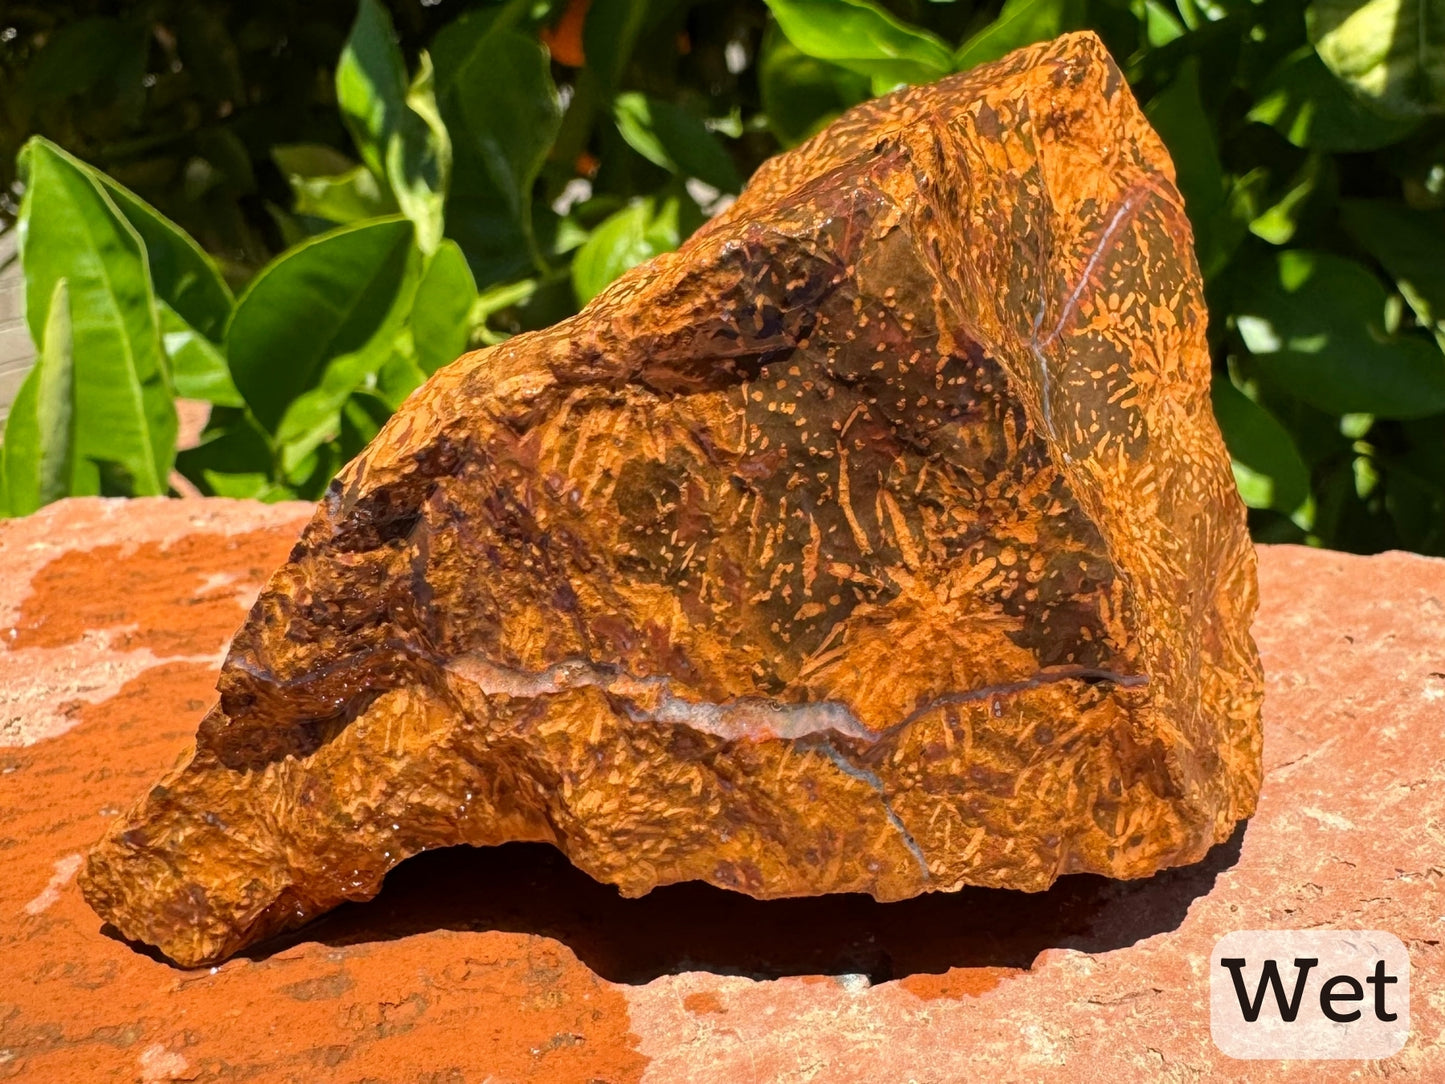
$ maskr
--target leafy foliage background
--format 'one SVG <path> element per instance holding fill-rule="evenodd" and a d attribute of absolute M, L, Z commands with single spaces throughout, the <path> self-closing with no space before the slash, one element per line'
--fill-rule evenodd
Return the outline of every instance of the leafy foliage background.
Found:
<path fill-rule="evenodd" d="M 1206 276 L 1216 406 L 1256 537 L 1367 551 L 1396 547 L 1445 555 L 1445 0 L 943 0 L 511 0 L 497 4 L 456 0 L 50 1 L 9 4 L 0 19 L 0 225 L 19 229 L 36 366 L 15 403 L 0 449 L 0 514 L 22 514 L 68 493 L 167 493 L 175 470 L 205 494 L 315 498 L 411 390 L 461 351 L 566 317 L 626 268 L 680 243 L 769 155 L 810 135 L 850 105 L 903 83 L 927 82 L 1069 29 L 1092 28 L 1104 39 L 1173 154 Z M 176 396 L 213 404 L 201 446 L 176 454 Z"/>

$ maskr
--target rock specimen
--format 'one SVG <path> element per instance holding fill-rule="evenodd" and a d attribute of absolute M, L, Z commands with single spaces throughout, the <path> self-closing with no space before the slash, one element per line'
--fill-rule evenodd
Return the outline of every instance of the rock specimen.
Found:
<path fill-rule="evenodd" d="M 389 868 L 424 848 L 551 840 L 580 868 L 631 895 L 692 878 L 763 897 L 863 891 L 885 901 L 972 884 L 1039 890 L 1074 870 L 1131 878 L 1197 859 L 1253 809 L 1259 782 L 1261 674 L 1248 626 L 1256 604 L 1254 558 L 1209 400 L 1204 308 L 1187 222 L 1166 153 L 1097 38 L 1077 34 L 857 108 L 808 143 L 765 164 L 737 203 L 679 249 L 627 274 L 572 320 L 466 357 L 436 375 L 342 474 L 236 636 L 192 753 L 123 817 L 91 854 L 80 878 L 87 900 L 121 931 L 188 965 L 212 962 L 347 900 L 372 897 Z"/>

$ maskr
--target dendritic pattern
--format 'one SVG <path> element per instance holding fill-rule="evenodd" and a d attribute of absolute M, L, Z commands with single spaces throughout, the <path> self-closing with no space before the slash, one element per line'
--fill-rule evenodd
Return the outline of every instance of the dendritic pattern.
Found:
<path fill-rule="evenodd" d="M 213 961 L 348 900 L 372 897 L 389 867 L 428 847 L 543 839 L 628 895 L 690 878 L 763 897 L 861 891 L 886 900 L 973 884 L 1040 890 L 1067 871 L 1134 877 L 1199 858 L 1253 810 L 1259 782 L 1261 672 L 1248 629 L 1256 605 L 1254 559 L 1209 400 L 1205 314 L 1189 229 L 1167 156 L 1098 40 L 1084 33 L 1019 51 L 988 67 L 861 105 L 804 145 L 765 164 L 736 204 L 679 249 L 625 275 L 574 319 L 465 357 L 432 378 L 341 476 L 236 637 L 193 753 L 111 829 L 81 874 L 85 895 L 106 920 L 185 965 Z"/>

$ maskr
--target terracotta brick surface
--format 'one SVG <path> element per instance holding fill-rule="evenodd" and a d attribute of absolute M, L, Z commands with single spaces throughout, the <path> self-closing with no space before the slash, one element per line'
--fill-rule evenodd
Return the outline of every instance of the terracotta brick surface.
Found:
<path fill-rule="evenodd" d="M 211 969 L 181 971 L 113 937 L 81 900 L 73 882 L 80 858 L 110 819 L 183 752 L 210 701 L 221 652 L 268 572 L 284 558 L 308 508 L 219 501 L 108 501 L 70 500 L 0 528 L 0 1081 L 610 1082 L 1097 1081 L 1445 1079 L 1445 562 L 1396 553 L 1367 558 L 1278 546 L 1261 552 L 1262 611 L 1255 628 L 1267 671 L 1265 781 L 1258 814 L 1200 864 L 1131 883 L 1070 876 L 1042 895 L 979 890 L 883 905 L 858 897 L 760 902 L 698 885 L 673 886 L 631 901 L 575 872 L 547 848 L 522 846 L 425 854 L 394 871 L 377 900 L 345 907 L 297 934 Z M 1385 929 L 1402 938 L 1412 954 L 1412 1038 L 1387 1062 L 1230 1062 L 1209 1037 L 1206 968 L 1213 942 L 1227 931 L 1258 928 Z"/>

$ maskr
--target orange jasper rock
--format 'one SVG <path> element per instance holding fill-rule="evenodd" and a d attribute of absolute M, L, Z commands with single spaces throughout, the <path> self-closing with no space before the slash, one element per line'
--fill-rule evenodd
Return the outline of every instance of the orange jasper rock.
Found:
<path fill-rule="evenodd" d="M 626 274 L 573 319 L 458 360 L 423 387 L 342 474 L 236 636 L 192 753 L 121 818 L 89 856 L 80 880 L 90 904 L 121 931 L 188 965 L 212 962 L 350 899 L 370 898 L 392 866 L 425 848 L 542 839 L 629 896 L 691 878 L 762 897 L 862 891 L 885 901 L 972 884 L 1038 890 L 1074 870 L 1131 878 L 1198 859 L 1253 810 L 1260 778 L 1260 668 L 1248 628 L 1256 606 L 1255 561 L 1210 402 L 1205 313 L 1188 224 L 1167 155 L 1097 38 L 1081 33 L 856 108 L 810 142 L 763 165 L 739 201 L 680 248 Z"/>

